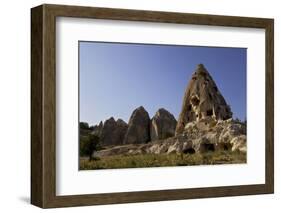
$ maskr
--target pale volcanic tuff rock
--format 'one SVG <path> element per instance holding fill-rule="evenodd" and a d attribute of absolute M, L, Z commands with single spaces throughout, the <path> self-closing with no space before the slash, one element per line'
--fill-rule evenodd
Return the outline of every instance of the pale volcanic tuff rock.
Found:
<path fill-rule="evenodd" d="M 108 146 L 115 145 L 119 145 L 123 143 L 124 137 L 127 131 L 128 127 L 128 125 L 122 119 L 118 119 L 116 122 L 112 116 L 111 118 L 105 121 L 103 126 L 100 132 L 100 142 L 101 146 Z"/>
<path fill-rule="evenodd" d="M 235 137 L 231 140 L 230 144 L 232 145 L 232 151 L 239 151 L 245 153 L 247 152 L 246 137 L 246 135 L 241 135 L 236 137 Z"/>
<path fill-rule="evenodd" d="M 203 119 L 199 121 L 194 121 L 187 124 L 184 129 L 183 133 L 179 135 L 184 135 L 192 141 L 194 150 L 197 152 L 203 153 L 207 151 L 226 150 L 230 150 L 234 151 L 238 150 L 241 151 L 246 152 L 246 123 L 245 123 L 231 119 L 225 120 L 216 121 L 215 119 L 208 119 L 208 123 Z"/>
<path fill-rule="evenodd" d="M 220 92 L 217 86 L 212 78 L 209 73 L 202 64 L 198 64 L 197 68 L 193 74 L 191 79 L 187 87 L 184 95 L 182 107 L 181 112 L 179 116 L 177 125 L 176 130 L 176 134 L 182 133 L 186 124 L 193 121 L 198 121 L 209 117 L 213 118 L 217 120 L 226 120 L 232 117 L 232 113 L 230 108 L 227 104 L 224 98 Z"/>
<path fill-rule="evenodd" d="M 145 110 L 143 106 L 141 106 L 136 109 L 133 112 L 129 120 L 128 127 L 123 143 L 124 144 L 139 144 L 146 143 L 151 140 L 150 139 L 150 120 L 148 112 Z"/>
<path fill-rule="evenodd" d="M 202 126 L 202 121 L 194 121 L 186 125 L 183 133 L 176 136 L 161 140 L 158 140 L 143 144 L 131 144 L 118 146 L 103 150 L 99 151 L 97 156 L 126 155 L 147 154 L 170 154 L 175 153 L 179 154 L 182 153 L 187 154 L 202 153 L 220 151 L 224 150 L 233 151 L 237 151 L 245 153 L 247 152 L 246 141 L 246 124 L 232 119 L 227 119 L 229 120 L 212 122 L 208 123 L 204 126 Z"/>
<path fill-rule="evenodd" d="M 163 139 L 174 136 L 175 132 L 175 127 L 176 129 L 177 122 L 173 115 L 169 112 L 163 108 L 160 108 L 156 113 L 151 120 L 150 133 L 151 137 L 151 141 Z"/>

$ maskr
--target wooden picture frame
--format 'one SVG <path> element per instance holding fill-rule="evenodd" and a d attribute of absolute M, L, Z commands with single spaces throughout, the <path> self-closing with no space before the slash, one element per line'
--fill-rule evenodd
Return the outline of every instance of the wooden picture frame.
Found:
<path fill-rule="evenodd" d="M 53 5 L 46 5 L 46 4 L 31 9 L 31 203 L 42 208 L 108 204 L 142 202 L 214 197 L 261 194 L 274 193 L 274 23 L 273 19 L 241 17 L 177 13 L 134 10 L 101 8 L 73 6 Z M 266 135 L 265 184 L 251 185 L 211 187 L 205 188 L 178 189 L 151 191 L 140 191 L 116 193 L 112 193 L 60 196 L 56 196 L 56 79 L 56 17 L 86 18 L 152 22 L 220 26 L 259 28 L 265 29 L 266 39 L 265 43 L 266 45 L 266 117 Z"/>

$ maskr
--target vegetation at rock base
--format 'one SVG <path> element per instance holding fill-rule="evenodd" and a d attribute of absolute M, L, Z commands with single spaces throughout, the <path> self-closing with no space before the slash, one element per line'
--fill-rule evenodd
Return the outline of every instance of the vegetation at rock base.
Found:
<path fill-rule="evenodd" d="M 94 154 L 100 148 L 99 145 L 99 137 L 95 135 L 90 135 L 86 136 L 80 136 L 80 146 L 79 148 L 80 152 L 80 156 L 87 156 L 89 161 L 91 161 Z"/>
<path fill-rule="evenodd" d="M 90 161 L 84 157 L 80 157 L 80 170 L 106 169 L 127 168 L 137 168 L 152 167 L 175 166 L 179 166 L 202 165 L 228 164 L 246 163 L 246 153 L 226 151 L 222 151 L 218 152 L 209 152 L 202 154 L 197 153 L 193 154 L 154 154 L 134 155 L 120 156 L 122 155 L 110 156 L 101 158 Z"/>

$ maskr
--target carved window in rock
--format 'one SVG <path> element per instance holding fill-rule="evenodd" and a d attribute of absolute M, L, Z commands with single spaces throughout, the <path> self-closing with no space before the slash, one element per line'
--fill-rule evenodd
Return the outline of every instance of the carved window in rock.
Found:
<path fill-rule="evenodd" d="M 198 97 L 194 96 L 191 98 L 191 101 L 192 105 L 197 106 L 199 105 L 200 101 Z"/>
<path fill-rule="evenodd" d="M 212 116 L 213 114 L 213 110 L 209 109 L 211 110 L 207 110 L 206 113 L 207 116 Z"/>

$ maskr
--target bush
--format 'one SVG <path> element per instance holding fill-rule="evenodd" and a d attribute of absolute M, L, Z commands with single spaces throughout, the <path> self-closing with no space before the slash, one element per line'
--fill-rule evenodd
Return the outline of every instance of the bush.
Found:
<path fill-rule="evenodd" d="M 80 148 L 79 146 L 80 156 L 87 156 L 89 157 L 89 161 L 93 160 L 93 157 L 92 157 L 95 151 L 97 151 L 99 147 L 99 141 L 100 141 L 98 136 L 94 135 L 89 135 L 85 136 L 80 136 Z"/>
<path fill-rule="evenodd" d="M 80 122 L 80 129 L 89 129 L 89 124 L 86 122 Z"/>

